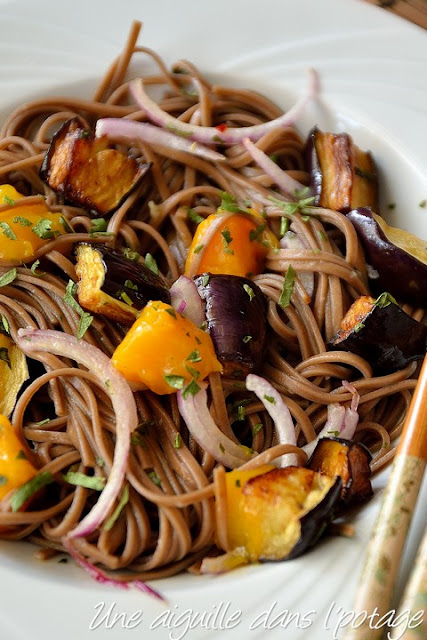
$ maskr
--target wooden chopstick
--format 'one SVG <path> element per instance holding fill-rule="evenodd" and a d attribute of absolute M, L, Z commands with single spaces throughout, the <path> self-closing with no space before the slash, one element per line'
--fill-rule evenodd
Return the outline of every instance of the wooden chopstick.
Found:
<path fill-rule="evenodd" d="M 427 461 L 427 355 L 426 355 L 403 429 L 388 483 L 383 495 L 380 511 L 369 543 L 353 609 L 357 623 L 346 630 L 345 640 L 374 640 L 381 637 L 386 631 L 385 620 L 392 615 L 391 606 L 396 578 L 403 549 L 419 491 Z"/>
<path fill-rule="evenodd" d="M 397 612 L 397 620 L 401 619 L 402 622 L 393 629 L 390 640 L 420 640 L 420 638 L 427 638 L 427 527 L 426 529 L 422 541 L 419 547 L 416 559 L 404 592 L 403 597 Z M 409 617 L 412 621 L 412 625 L 408 628 L 407 621 Z"/>

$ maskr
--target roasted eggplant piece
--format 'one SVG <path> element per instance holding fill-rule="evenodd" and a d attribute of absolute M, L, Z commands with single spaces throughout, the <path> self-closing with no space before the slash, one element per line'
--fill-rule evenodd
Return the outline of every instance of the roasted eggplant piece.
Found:
<path fill-rule="evenodd" d="M 204 274 L 195 278 L 195 282 L 200 296 L 205 302 L 206 310 L 207 328 L 212 338 L 217 356 L 223 367 L 223 373 L 226 377 L 245 378 L 247 374 L 258 369 L 262 360 L 266 334 L 266 300 L 261 290 L 253 281 L 239 276 L 225 275 Z"/>
<path fill-rule="evenodd" d="M 363 246 L 367 262 L 371 265 L 378 275 L 371 283 L 373 290 L 377 293 L 387 290 L 400 301 L 409 303 L 416 306 L 427 307 L 427 242 L 407 231 L 389 226 L 382 217 L 378 215 L 368 208 L 363 207 L 350 211 L 347 216 L 351 221 Z"/>
<path fill-rule="evenodd" d="M 77 292 L 80 305 L 91 311 L 111 318 L 123 324 L 130 324 L 134 322 L 140 310 L 146 305 L 149 300 L 160 300 L 168 304 L 170 303 L 170 296 L 168 288 L 163 279 L 144 265 L 130 260 L 118 251 L 100 245 L 94 246 L 82 243 L 77 248 L 77 256 L 76 271 L 79 279 Z"/>
<path fill-rule="evenodd" d="M 251 562 L 290 559 L 299 556 L 316 542 L 335 515 L 340 496 L 342 482 L 339 476 L 330 477 L 304 467 L 289 467 L 274 469 L 245 481 L 240 470 L 233 471 L 226 474 L 227 499 L 227 528 L 229 549 L 245 548 Z"/>
<path fill-rule="evenodd" d="M 364 152 L 355 145 L 350 135 L 346 133 L 335 134 L 321 131 L 316 126 L 310 133 L 307 140 L 306 151 L 307 163 L 311 177 L 311 185 L 315 198 L 315 205 L 340 211 L 345 213 L 356 207 L 366 206 L 377 209 L 378 201 L 378 183 L 377 172 L 374 160 L 370 152 Z"/>
<path fill-rule="evenodd" d="M 346 505 L 368 500 L 373 494 L 370 478 L 371 474 L 370 464 L 372 456 L 369 450 L 361 443 L 334 437 L 320 438 L 310 459 L 307 464 L 308 468 L 330 477 L 338 476 L 342 479 L 341 501 Z"/>
<path fill-rule="evenodd" d="M 20 389 L 29 377 L 27 362 L 25 355 L 14 343 L 8 335 L 0 332 L 0 414 L 6 416 L 10 416 L 15 406 Z"/>
<path fill-rule="evenodd" d="M 403 311 L 391 295 L 384 292 L 376 300 L 369 296 L 363 296 L 356 300 L 343 318 L 340 329 L 330 342 L 332 348 L 356 353 L 370 362 L 375 373 L 379 375 L 388 374 L 405 366 L 415 360 L 422 359 L 425 355 L 427 348 L 427 326 L 417 321 Z"/>
<path fill-rule="evenodd" d="M 93 133 L 83 125 L 79 118 L 75 117 L 67 121 L 53 136 L 40 171 L 41 178 L 56 192 L 63 196 L 66 201 L 83 207 L 94 215 L 102 216 L 114 211 L 137 185 L 150 168 L 150 164 L 141 163 L 117 150 L 110 147 L 106 137 L 95 138 Z"/>

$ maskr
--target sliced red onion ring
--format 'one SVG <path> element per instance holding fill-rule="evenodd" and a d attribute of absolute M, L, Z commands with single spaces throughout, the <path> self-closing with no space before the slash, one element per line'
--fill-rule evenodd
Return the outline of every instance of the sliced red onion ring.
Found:
<path fill-rule="evenodd" d="M 254 161 L 267 175 L 271 177 L 274 182 L 279 188 L 282 194 L 294 201 L 296 192 L 306 189 L 304 185 L 290 176 L 284 171 L 260 149 L 248 138 L 243 139 L 243 144 L 245 148 L 251 156 Z"/>
<path fill-rule="evenodd" d="M 354 387 L 344 380 L 342 385 L 347 388 L 353 395 L 351 407 L 347 408 L 337 403 L 328 405 L 328 414 L 326 423 L 324 427 L 319 433 L 316 439 L 305 445 L 303 448 L 308 457 L 311 456 L 319 440 L 324 437 L 329 437 L 333 436 L 351 440 L 353 437 L 357 427 L 359 419 L 357 409 L 360 396 Z"/>
<path fill-rule="evenodd" d="M 194 396 L 189 394 L 185 397 L 185 393 L 178 391 L 178 406 L 180 413 L 193 437 L 203 450 L 209 453 L 226 467 L 233 469 L 238 467 L 252 458 L 257 454 L 247 447 L 237 444 L 228 438 L 218 427 L 215 423 L 209 411 L 207 403 L 206 383 L 199 382 L 200 390 Z"/>
<path fill-rule="evenodd" d="M 69 540 L 64 539 L 63 541 L 65 549 L 78 565 L 82 568 L 97 582 L 125 590 L 134 587 L 160 600 L 164 601 L 165 599 L 161 594 L 151 587 L 141 581 L 137 580 L 126 582 L 120 581 L 109 576 L 85 558 L 74 548 Z"/>
<path fill-rule="evenodd" d="M 163 111 L 146 93 L 142 79 L 135 80 L 130 83 L 130 90 L 139 107 L 143 110 L 150 121 L 160 126 L 204 144 L 211 144 L 216 143 L 229 145 L 239 143 L 246 137 L 255 142 L 268 132 L 278 127 L 287 127 L 293 125 L 301 115 L 309 101 L 317 95 L 318 91 L 317 75 L 313 69 L 309 69 L 309 80 L 307 90 L 287 112 L 277 118 L 262 124 L 238 128 L 228 128 L 221 132 L 215 127 L 205 127 L 184 122 Z"/>
<path fill-rule="evenodd" d="M 58 331 L 48 330 L 18 329 L 17 346 L 25 353 L 29 355 L 39 352 L 47 352 L 72 359 L 88 368 L 99 380 L 105 391 L 110 397 L 117 420 L 116 441 L 113 462 L 107 482 L 97 502 L 91 510 L 67 537 L 71 539 L 88 535 L 94 531 L 108 515 L 114 501 L 120 492 L 126 469 L 130 444 L 130 434 L 136 428 L 138 423 L 137 412 L 134 397 L 126 380 L 112 365 L 109 358 L 97 348 L 72 336 Z"/>
<path fill-rule="evenodd" d="M 298 253 L 299 251 L 309 249 L 308 243 L 304 243 L 303 237 L 291 230 L 286 232 L 280 241 L 280 247 L 290 252 Z M 308 272 L 296 271 L 297 275 L 302 285 L 309 296 L 312 297 L 314 293 L 314 272 Z"/>
<path fill-rule="evenodd" d="M 246 378 L 246 388 L 255 393 L 264 405 L 267 411 L 275 424 L 279 442 L 281 444 L 297 445 L 295 430 L 291 414 L 278 391 L 264 378 L 250 373 Z M 280 461 L 281 466 L 299 465 L 297 454 L 285 454 Z"/>
<path fill-rule="evenodd" d="M 180 276 L 172 285 L 170 289 L 171 301 L 172 306 L 180 313 L 181 313 L 199 327 L 201 326 L 206 319 L 205 315 L 203 302 L 198 293 L 197 288 L 193 280 L 185 276 Z"/>
<path fill-rule="evenodd" d="M 218 152 L 201 145 L 194 141 L 187 139 L 149 123 L 145 123 L 123 118 L 104 118 L 97 121 L 95 132 L 96 138 L 105 135 L 111 138 L 123 138 L 130 141 L 139 141 L 172 149 L 179 151 L 183 151 L 214 162 L 218 162 L 225 161 L 225 156 Z"/>

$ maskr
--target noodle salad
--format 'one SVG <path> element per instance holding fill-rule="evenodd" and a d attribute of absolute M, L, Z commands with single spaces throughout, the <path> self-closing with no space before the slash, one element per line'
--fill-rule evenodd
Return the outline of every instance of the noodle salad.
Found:
<path fill-rule="evenodd" d="M 315 125 L 306 139 L 297 131 L 298 120 L 318 92 L 316 73 L 309 70 L 306 91 L 286 113 L 266 97 L 251 90 L 214 85 L 190 62 L 180 59 L 169 70 L 156 52 L 137 43 L 141 24 L 135 21 L 124 49 L 108 70 L 90 101 L 59 95 L 19 106 L 3 123 L 0 140 L 0 538 L 34 542 L 42 559 L 66 552 L 98 581 L 158 594 L 144 582 L 188 570 L 197 573 L 221 573 L 248 563 L 297 558 L 326 532 L 337 531 L 336 518 L 372 496 L 371 475 L 392 460 L 427 344 L 424 241 L 389 225 L 380 213 L 376 160 L 346 133 L 322 132 Z M 128 77 L 135 58 L 154 61 L 157 74 Z"/>

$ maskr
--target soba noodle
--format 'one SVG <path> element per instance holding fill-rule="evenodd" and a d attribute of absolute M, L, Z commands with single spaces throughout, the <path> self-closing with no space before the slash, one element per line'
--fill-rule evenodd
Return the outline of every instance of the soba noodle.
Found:
<path fill-rule="evenodd" d="M 171 284 L 182 272 L 195 229 L 187 214 L 189 208 L 203 218 L 216 211 L 224 191 L 264 212 L 277 235 L 284 213 L 270 198 L 274 190 L 271 178 L 259 169 L 241 143 L 225 148 L 226 162 L 216 164 L 183 152 L 136 142 L 130 153 L 153 164 L 149 175 L 108 220 L 107 235 L 91 234 L 93 221 L 85 210 L 66 204 L 39 178 L 39 170 L 53 131 L 72 116 L 79 115 L 88 126 L 107 116 L 144 120 L 144 114 L 130 99 L 127 78 L 130 61 L 136 58 L 157 66 L 156 75 L 145 76 L 145 86 L 164 90 L 159 107 L 182 121 L 211 127 L 226 122 L 228 127 L 252 126 L 280 116 L 281 109 L 257 92 L 212 85 L 190 62 L 180 60 L 169 71 L 156 53 L 136 43 L 140 26 L 136 22 L 123 51 L 104 76 L 91 101 L 62 96 L 37 100 L 16 109 L 2 126 L 0 144 L 0 179 L 15 186 L 28 204 L 44 201 L 51 212 L 61 212 L 73 231 L 53 239 L 36 252 L 33 261 L 40 260 L 39 270 L 20 265 L 14 282 L 0 289 L 0 312 L 7 320 L 14 340 L 20 327 L 55 329 L 75 336 L 80 316 L 64 299 L 68 280 L 76 280 L 74 248 L 78 242 L 97 243 L 154 255 L 166 280 Z M 325 423 L 328 405 L 334 402 L 349 404 L 353 396 L 342 380 L 348 380 L 360 395 L 360 421 L 355 437 L 366 443 L 374 453 L 372 468 L 377 470 L 393 456 L 393 445 L 400 432 L 415 383 L 417 367 L 414 363 L 388 376 L 374 377 L 370 364 L 355 354 L 327 350 L 327 342 L 338 329 L 345 311 L 359 295 L 369 293 L 366 266 L 354 228 L 342 214 L 327 209 L 313 208 L 292 214 L 292 227 L 308 247 L 296 256 L 283 249 L 268 254 L 264 273 L 253 278 L 268 299 L 268 345 L 261 374 L 271 381 L 283 397 L 295 421 L 299 447 L 314 439 Z M 191 566 L 214 546 L 215 527 L 220 540 L 224 526 L 224 510 L 218 509 L 216 526 L 214 494 L 220 503 L 222 466 L 193 439 L 179 414 L 176 395 L 158 396 L 149 391 L 134 392 L 140 424 L 132 439 L 124 485 L 128 490 L 128 500 L 114 525 L 72 542 L 81 555 L 114 573 L 122 581 L 170 576 Z M 114 414 L 110 400 L 94 375 L 66 359 L 46 353 L 38 355 L 31 365 L 32 381 L 18 399 L 12 418 L 14 427 L 28 444 L 28 455 L 39 469 L 59 476 L 71 469 L 106 478 L 112 465 L 119 417 Z M 59 481 L 38 510 L 0 512 L 0 537 L 11 540 L 26 539 L 48 550 L 63 551 L 61 539 L 79 523 L 98 498 L 97 491 Z M 260 454 L 246 466 L 261 464 L 295 448 L 278 445 L 274 425 L 262 405 L 235 380 L 212 374 L 209 378 L 210 411 L 220 429 L 234 441 L 243 442 Z M 307 184 L 303 139 L 293 127 L 269 131 L 257 145 L 295 179 Z M 83 337 L 109 357 L 125 335 L 123 327 L 98 315 Z M 291 263 L 298 275 L 291 304 L 284 309 L 277 306 L 285 272 Z M 311 298 L 303 285 L 305 274 L 313 274 L 314 289 Z M 233 407 L 245 401 L 244 418 L 236 421 Z M 13 266 L 2 261 L 0 276 Z M 406 308 L 419 320 L 424 312 Z"/>

